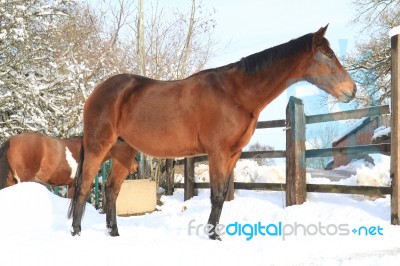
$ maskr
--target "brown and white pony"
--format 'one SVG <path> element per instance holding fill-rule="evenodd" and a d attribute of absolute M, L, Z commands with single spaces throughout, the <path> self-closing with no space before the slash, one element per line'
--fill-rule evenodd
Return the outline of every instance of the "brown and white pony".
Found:
<path fill-rule="evenodd" d="M 24 133 L 11 137 L 0 146 L 0 189 L 22 182 L 34 181 L 52 186 L 71 185 L 73 184 L 78 165 L 82 143 L 82 137 L 77 137 L 62 139 L 54 138 L 35 133 Z M 102 162 L 112 159 L 112 169 L 106 183 L 106 195 L 105 206 L 107 226 L 110 231 L 113 230 L 118 234 L 116 219 L 116 200 L 121 186 L 128 174 L 137 172 L 138 168 L 138 164 L 135 158 L 136 151 L 132 148 L 124 141 L 118 140 L 104 156 Z M 68 192 L 73 195 L 73 189 Z"/>

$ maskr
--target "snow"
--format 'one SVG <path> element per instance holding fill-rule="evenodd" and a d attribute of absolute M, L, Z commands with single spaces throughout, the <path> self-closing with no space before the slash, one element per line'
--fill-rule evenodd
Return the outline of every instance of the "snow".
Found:
<path fill-rule="evenodd" d="M 337 142 L 338 141 L 345 136 L 358 127 L 363 124 L 366 119 L 369 119 L 369 117 L 365 117 L 363 118 L 358 120 L 353 124 L 349 126 L 338 136 L 333 139 L 333 142 Z"/>
<path fill-rule="evenodd" d="M 379 126 L 381 127 L 376 128 L 374 131 L 374 133 L 372 139 L 373 140 L 383 136 L 388 136 L 391 132 L 391 127 Z"/>
<path fill-rule="evenodd" d="M 400 34 L 400 25 L 398 26 L 397 26 L 393 28 L 389 31 L 389 36 L 392 37 L 396 35 Z"/>
<path fill-rule="evenodd" d="M 356 170 L 362 167 L 367 166 L 370 168 L 374 166 L 370 163 L 366 161 L 361 159 L 362 160 L 352 160 L 349 164 L 344 166 L 340 166 L 334 169 L 337 170 Z"/>
<path fill-rule="evenodd" d="M 242 225 L 241 235 L 224 234 L 222 242 L 208 240 L 200 225 L 206 223 L 210 210 L 209 189 L 200 190 L 199 195 L 184 203 L 182 190 L 176 190 L 173 196 L 162 196 L 163 205 L 158 207 L 158 211 L 142 216 L 118 217 L 120 237 L 113 238 L 107 235 L 105 225 L 105 215 L 97 212 L 91 205 L 87 205 L 82 224 L 82 236 L 73 238 L 70 234 L 71 221 L 66 218 L 69 200 L 53 195 L 42 185 L 35 183 L 24 183 L 0 190 L 0 208 L 2 215 L 0 221 L 0 248 L 2 265 L 134 265 L 311 265 L 396 265 L 400 257 L 400 227 L 390 225 L 390 196 L 374 200 L 347 195 L 318 193 L 308 193 L 307 202 L 301 205 L 284 208 L 285 192 L 250 191 L 240 190 L 235 191 L 235 200 L 225 203 L 220 222 L 226 226 L 230 225 L 229 233 L 234 233 L 234 229 Z M 280 180 L 279 168 L 261 167 L 243 160 L 242 164 L 238 166 L 235 173 L 240 176 L 268 175 L 270 180 Z M 388 161 L 386 157 L 380 165 L 365 167 L 358 171 L 353 180 L 370 176 L 376 179 L 388 180 Z M 256 226 L 268 226 L 268 235 L 250 234 Z M 273 235 L 273 229 L 280 226 L 285 234 Z M 195 234 L 198 227 L 199 234 Z"/>
<path fill-rule="evenodd" d="M 269 183 L 284 183 L 286 178 L 285 173 L 285 165 L 275 166 L 258 166 L 257 162 L 253 160 L 239 160 L 236 165 L 234 172 L 234 177 L 236 182 L 249 182 L 253 183 L 257 182 L 262 183 L 262 182 Z M 206 164 L 199 164 L 195 169 L 195 183 L 205 182 L 209 182 L 209 166 Z M 181 175 L 175 175 L 175 182 L 182 183 L 184 182 L 184 177 Z"/>
<path fill-rule="evenodd" d="M 390 157 L 382 155 L 381 158 L 381 162 L 377 163 L 374 165 L 364 160 L 360 160 L 352 161 L 349 165 L 336 168 L 336 170 L 343 170 L 347 169 L 352 170 L 356 170 L 356 175 L 353 175 L 349 178 L 338 181 L 338 184 L 347 185 L 372 186 L 390 186 L 390 176 L 389 172 L 390 166 Z"/>

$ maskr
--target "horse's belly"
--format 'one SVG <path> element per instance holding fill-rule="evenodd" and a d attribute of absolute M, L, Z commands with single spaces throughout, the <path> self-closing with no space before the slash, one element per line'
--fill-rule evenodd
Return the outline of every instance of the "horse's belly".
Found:
<path fill-rule="evenodd" d="M 154 157 L 167 158 L 171 158 L 182 157 L 205 154 L 205 151 L 201 149 L 196 139 L 185 136 L 178 134 L 177 135 L 169 134 L 157 133 L 155 130 L 150 133 L 142 134 L 134 134 L 126 135 L 122 136 L 128 143 L 137 150 L 144 153 Z"/>
<path fill-rule="evenodd" d="M 44 170 L 37 173 L 36 177 L 35 177 L 37 181 L 45 183 L 49 185 L 55 185 L 59 186 L 64 185 L 68 185 L 72 184 L 73 180 L 71 177 L 71 172 L 64 169 L 55 171 L 50 174 L 44 169 Z"/>

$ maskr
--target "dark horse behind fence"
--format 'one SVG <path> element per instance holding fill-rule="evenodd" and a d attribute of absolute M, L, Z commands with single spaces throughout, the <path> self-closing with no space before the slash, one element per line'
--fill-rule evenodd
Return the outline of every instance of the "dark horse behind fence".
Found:
<path fill-rule="evenodd" d="M 168 158 L 185 157 L 208 154 L 211 192 L 211 212 L 207 222 L 215 227 L 219 221 L 232 172 L 244 146 L 248 143 L 255 130 L 260 112 L 287 87 L 298 81 L 305 80 L 315 85 L 334 96 L 342 102 L 348 102 L 355 97 L 356 86 L 354 82 L 339 62 L 325 37 L 327 26 L 317 31 L 277 46 L 246 57 L 235 63 L 213 69 L 204 70 L 183 80 L 169 81 L 160 81 L 136 75 L 124 74 L 113 76 L 97 86 L 87 100 L 84 109 L 84 135 L 83 144 L 85 152 L 82 171 L 77 178 L 82 179 L 81 185 L 76 188 L 77 192 L 70 205 L 69 216 L 73 216 L 72 235 L 80 234 L 85 202 L 97 170 L 104 156 L 120 136 L 135 149 L 155 157 Z M 220 239 L 214 230 L 211 239 Z"/>
<path fill-rule="evenodd" d="M 10 138 L 0 146 L 0 189 L 22 182 L 35 181 L 44 184 L 55 186 L 65 185 L 72 186 L 78 165 L 82 144 L 82 137 L 77 137 L 62 139 L 54 138 L 35 133 L 23 133 Z M 111 159 L 113 164 L 111 172 L 106 183 L 106 194 L 105 207 L 107 223 L 108 228 L 117 228 L 116 223 L 116 200 L 122 183 L 129 173 L 137 172 L 138 165 L 134 157 L 137 152 L 124 141 L 118 140 L 104 156 L 102 162 Z"/>

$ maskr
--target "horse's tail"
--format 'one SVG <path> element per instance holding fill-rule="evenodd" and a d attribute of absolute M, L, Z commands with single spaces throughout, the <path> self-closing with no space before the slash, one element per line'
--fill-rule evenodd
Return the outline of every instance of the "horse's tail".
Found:
<path fill-rule="evenodd" d="M 82 179 L 83 168 L 84 154 L 84 148 L 83 143 L 82 141 L 80 152 L 80 156 L 76 173 L 73 185 L 73 189 L 74 193 L 72 198 L 70 204 L 68 212 L 68 218 L 72 217 L 76 206 L 81 189 Z M 84 208 L 86 204 L 84 204 L 83 207 Z M 84 209 L 83 210 L 84 213 Z"/>
<path fill-rule="evenodd" d="M 3 143 L 0 147 L 0 189 L 4 188 L 6 185 L 10 169 L 8 160 L 7 156 L 7 152 L 10 146 L 10 143 L 8 139 L 7 141 Z"/>

